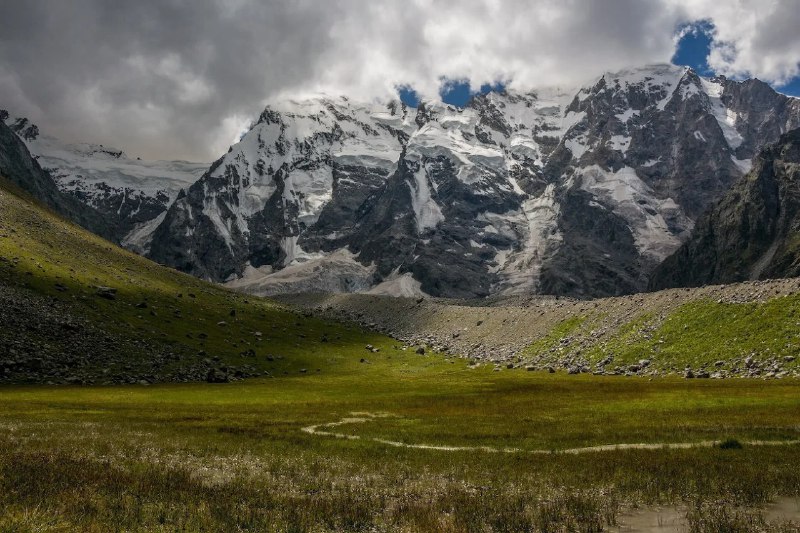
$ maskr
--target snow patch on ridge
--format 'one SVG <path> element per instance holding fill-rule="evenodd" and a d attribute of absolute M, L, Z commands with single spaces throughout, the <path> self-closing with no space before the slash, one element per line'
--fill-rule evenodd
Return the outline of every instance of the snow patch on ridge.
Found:
<path fill-rule="evenodd" d="M 691 229 L 692 223 L 682 212 L 680 208 L 671 198 L 661 199 L 656 197 L 654 191 L 637 176 L 635 170 L 626 166 L 615 172 L 607 172 L 595 164 L 580 171 L 581 188 L 589 192 L 627 221 L 634 234 L 635 243 L 641 254 L 659 263 L 680 246 L 682 237 L 673 233 L 666 221 L 664 216 L 681 222 L 686 231 Z"/>
<path fill-rule="evenodd" d="M 432 197 L 430 182 L 424 165 L 420 165 L 420 168 L 414 174 L 414 181 L 408 183 L 411 194 L 412 206 L 415 213 L 415 217 L 418 233 L 422 234 L 428 229 L 434 228 L 445 219 L 439 206 Z"/>
<path fill-rule="evenodd" d="M 738 114 L 734 111 L 726 107 L 722 100 L 723 91 L 724 89 L 721 83 L 714 81 L 702 79 L 701 82 L 705 92 L 708 96 L 710 109 L 721 129 L 726 140 L 731 148 L 734 150 L 740 146 L 744 140 L 742 136 L 736 128 L 736 123 L 738 119 Z"/>

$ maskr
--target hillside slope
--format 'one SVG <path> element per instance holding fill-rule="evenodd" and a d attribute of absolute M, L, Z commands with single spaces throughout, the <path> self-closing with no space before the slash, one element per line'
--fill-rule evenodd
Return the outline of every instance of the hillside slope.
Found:
<path fill-rule="evenodd" d="M 115 233 L 114 224 L 94 209 L 61 192 L 48 172 L 42 169 L 38 162 L 32 157 L 25 144 L 18 135 L 0 119 L 0 176 L 5 176 L 7 180 L 26 191 L 47 207 L 88 229 L 94 233 L 110 239 Z"/>
<path fill-rule="evenodd" d="M 800 128 L 782 136 L 777 143 L 764 149 L 755 160 L 753 170 L 739 181 L 699 222 L 691 238 L 654 271 L 650 283 L 650 289 L 735 282 L 751 279 L 764 279 L 800 276 Z"/>
<path fill-rule="evenodd" d="M 282 301 L 333 319 L 354 321 L 391 335 L 408 343 L 421 345 L 467 359 L 469 365 L 494 365 L 497 370 L 528 369 L 611 375 L 681 375 L 704 377 L 775 377 L 800 376 L 800 279 L 786 279 L 688 289 L 678 289 L 587 301 L 553 297 L 532 297 L 466 301 L 345 294 L 330 295 L 308 294 L 279 296 Z"/>
<path fill-rule="evenodd" d="M 390 350 L 390 339 L 294 313 L 270 301 L 243 296 L 163 267 L 124 250 L 51 213 L 16 186 L 3 178 L 0 182 L 0 382 L 105 383 L 149 383 L 161 381 L 227 381 L 244 377 L 323 372 L 345 372 L 358 370 L 367 343 Z M 384 358 L 381 352 L 370 356 L 377 364 Z"/>

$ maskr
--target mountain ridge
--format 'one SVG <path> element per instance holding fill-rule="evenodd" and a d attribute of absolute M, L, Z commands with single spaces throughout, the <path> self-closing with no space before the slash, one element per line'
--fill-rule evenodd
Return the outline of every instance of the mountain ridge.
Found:
<path fill-rule="evenodd" d="M 85 143 L 69 144 L 41 132 L 39 127 L 25 117 L 12 117 L 8 111 L 0 110 L 0 120 L 16 133 L 39 164 L 51 177 L 60 191 L 101 214 L 107 221 L 108 231 L 103 235 L 140 254 L 147 253 L 149 237 L 168 207 L 183 187 L 189 185 L 207 169 L 207 164 L 181 161 L 146 161 L 130 157 L 122 150 L 100 144 Z"/>
<path fill-rule="evenodd" d="M 654 273 L 649 286 L 651 290 L 681 286 L 694 286 L 800 275 L 800 243 L 797 236 L 800 232 L 800 192 L 797 185 L 800 174 L 800 128 L 781 136 L 777 143 L 766 147 L 757 157 L 752 171 L 736 183 L 700 221 L 692 237 L 658 267 Z"/>
<path fill-rule="evenodd" d="M 318 289 L 371 290 L 398 283 L 419 293 L 464 298 L 494 294 L 545 293 L 590 297 L 630 293 L 645 289 L 650 272 L 687 239 L 699 215 L 749 169 L 755 151 L 792 126 L 800 126 L 800 101 L 776 93 L 759 81 L 737 82 L 722 78 L 706 79 L 687 68 L 658 65 L 605 75 L 580 89 L 477 95 L 466 108 L 423 102 L 416 110 L 398 104 L 362 104 L 343 97 L 279 102 L 266 108 L 249 132 L 173 203 L 154 234 L 150 257 L 185 271 L 258 294 Z M 278 276 L 277 272 L 292 266 L 292 276 Z M 325 280 L 315 284 L 321 270 L 327 270 Z M 330 271 L 340 269 L 338 282 Z"/>

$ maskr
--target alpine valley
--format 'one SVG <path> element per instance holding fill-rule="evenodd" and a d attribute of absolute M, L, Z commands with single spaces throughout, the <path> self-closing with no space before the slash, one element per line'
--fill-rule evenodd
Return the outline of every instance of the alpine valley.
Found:
<path fill-rule="evenodd" d="M 652 531 L 787 533 L 800 530 L 800 282 L 800 175 L 800 100 L 779 94 L 759 80 L 705 79 L 689 68 L 659 64 L 600 76 L 579 87 L 478 93 L 463 109 L 432 101 L 410 108 L 398 101 L 366 102 L 325 95 L 270 103 L 229 151 L 212 164 L 141 160 L 105 144 L 66 144 L 24 118 L 0 113 L 0 531 L 201 531 L 474 533 Z M 129 12 L 120 1 L 108 14 L 139 13 L 137 40 L 185 41 L 186 32 L 214 26 L 197 2 L 136 2 Z M 181 32 L 165 17 L 147 15 L 150 4 L 181 12 Z M 167 59 L 152 65 L 156 79 L 183 72 Z M 0 85 L 5 81 L 5 48 L 0 55 Z M 62 73 L 42 73 L 60 88 Z M 11 14 L 38 2 L 15 2 Z M 94 81 L 104 72 L 86 67 Z M 172 57 L 164 42 L 158 56 Z"/>

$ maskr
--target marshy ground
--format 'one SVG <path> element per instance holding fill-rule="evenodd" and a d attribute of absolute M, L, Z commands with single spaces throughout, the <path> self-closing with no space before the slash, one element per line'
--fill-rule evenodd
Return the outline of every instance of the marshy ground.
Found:
<path fill-rule="evenodd" d="M 174 530 L 549 531 L 602 531 L 639 517 L 641 524 L 656 505 L 669 507 L 691 531 L 797 530 L 788 521 L 769 514 L 770 502 L 791 502 L 800 495 L 800 444 L 749 446 L 748 440 L 794 441 L 800 438 L 800 397 L 796 381 L 646 379 L 458 370 L 434 357 L 387 355 L 360 371 L 214 385 L 160 385 L 149 387 L 21 387 L 0 391 L 0 503 L 3 509 L 2 530 Z M 590 453 L 561 453 L 571 448 L 626 443 L 696 443 L 733 440 L 742 446 L 603 450 Z M 302 428 L 365 415 L 364 411 L 392 414 L 334 429 L 359 439 L 311 434 Z M 390 447 L 380 440 L 449 446 L 454 450 Z M 499 454 L 490 450 L 511 448 L 520 450 Z"/>

